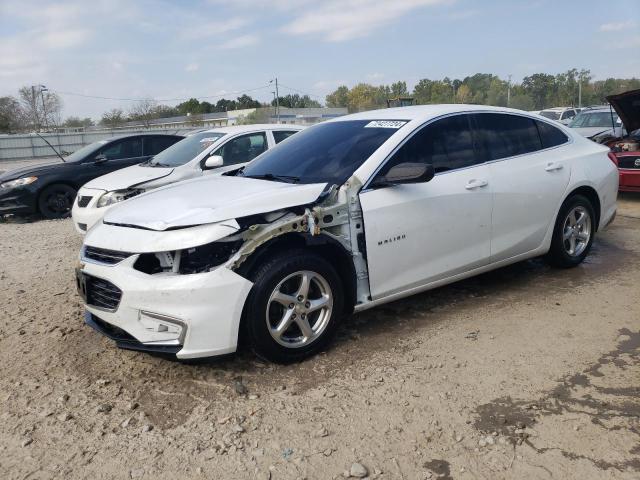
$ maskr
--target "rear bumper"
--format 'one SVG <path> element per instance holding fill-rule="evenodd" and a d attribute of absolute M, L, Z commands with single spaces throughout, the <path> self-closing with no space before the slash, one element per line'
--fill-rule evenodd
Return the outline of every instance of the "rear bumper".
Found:
<path fill-rule="evenodd" d="M 619 169 L 619 191 L 640 192 L 640 169 L 636 170 L 628 169 Z"/>

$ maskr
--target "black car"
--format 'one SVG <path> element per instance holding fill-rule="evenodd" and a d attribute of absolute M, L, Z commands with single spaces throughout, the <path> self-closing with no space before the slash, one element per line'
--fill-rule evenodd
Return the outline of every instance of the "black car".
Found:
<path fill-rule="evenodd" d="M 119 169 L 144 162 L 185 137 L 177 135 L 153 134 L 141 134 L 114 138 L 93 143 L 78 150 L 67 157 L 54 163 L 22 168 L 6 172 L 0 176 L 0 215 L 9 214 L 17 214 L 26 215 L 39 213 L 46 218 L 62 218 L 69 215 L 78 189 L 88 181 Z"/>

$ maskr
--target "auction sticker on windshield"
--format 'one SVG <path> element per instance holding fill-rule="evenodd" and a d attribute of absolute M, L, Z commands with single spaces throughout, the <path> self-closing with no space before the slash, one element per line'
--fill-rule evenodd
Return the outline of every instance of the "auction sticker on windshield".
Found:
<path fill-rule="evenodd" d="M 398 129 L 405 125 L 408 121 L 396 120 L 375 120 L 368 123 L 364 128 L 385 128 Z"/>

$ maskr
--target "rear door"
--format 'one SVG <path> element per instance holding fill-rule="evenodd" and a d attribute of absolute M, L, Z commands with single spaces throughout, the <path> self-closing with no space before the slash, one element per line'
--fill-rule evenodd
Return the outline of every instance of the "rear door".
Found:
<path fill-rule="evenodd" d="M 406 162 L 423 162 L 433 164 L 437 175 L 427 183 L 405 184 L 375 189 L 366 189 L 359 195 L 363 212 L 371 292 L 374 299 L 379 298 L 446 278 L 488 264 L 490 253 L 491 208 L 492 199 L 489 170 L 477 153 L 467 114 L 459 114 L 438 120 L 422 128 L 394 153 L 378 174 L 384 174 L 391 166 Z"/>
<path fill-rule="evenodd" d="M 486 150 L 489 172 L 492 181 L 493 201 L 491 247 L 491 261 L 495 262 L 528 252 L 540 246 L 554 217 L 569 181 L 570 173 L 570 163 L 561 145 L 569 141 L 568 137 L 559 129 L 549 123 L 518 115 L 494 112 L 473 114 L 472 118 L 480 139 Z"/>
<path fill-rule="evenodd" d="M 84 184 L 90 180 L 114 171 L 142 162 L 148 158 L 143 155 L 143 141 L 141 136 L 136 136 L 114 141 L 106 145 L 96 152 L 93 157 L 88 159 L 83 162 L 83 167 L 82 180 L 80 184 Z"/>
<path fill-rule="evenodd" d="M 143 156 L 147 157 L 151 157 L 159 153 L 175 143 L 183 138 L 169 135 L 153 135 L 144 137 L 143 146 Z"/>

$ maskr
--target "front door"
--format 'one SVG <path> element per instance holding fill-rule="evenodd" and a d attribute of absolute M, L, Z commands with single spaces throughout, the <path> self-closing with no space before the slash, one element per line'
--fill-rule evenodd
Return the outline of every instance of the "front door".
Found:
<path fill-rule="evenodd" d="M 383 175 L 392 166 L 400 163 L 420 161 L 433 164 L 436 174 L 432 180 L 426 183 L 408 184 L 365 190 L 359 195 L 363 212 L 371 294 L 374 300 L 462 273 L 487 264 L 490 256 L 490 246 L 492 195 L 488 167 L 484 165 L 476 152 L 474 140 L 466 113 L 441 119 L 424 127 L 414 135 L 390 158 L 377 175 Z"/>

